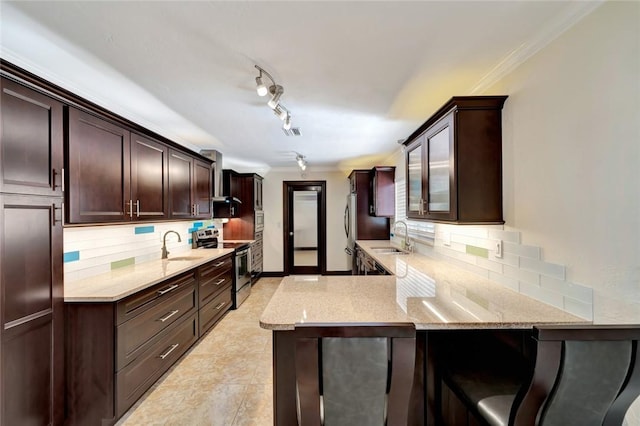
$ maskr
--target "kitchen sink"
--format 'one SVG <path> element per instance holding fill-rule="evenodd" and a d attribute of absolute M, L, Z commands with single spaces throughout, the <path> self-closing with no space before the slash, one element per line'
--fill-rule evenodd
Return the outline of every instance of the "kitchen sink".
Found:
<path fill-rule="evenodd" d="M 201 259 L 201 257 L 197 256 L 180 256 L 176 257 L 170 257 L 164 260 L 173 261 L 192 261 Z"/>
<path fill-rule="evenodd" d="M 389 255 L 405 255 L 410 253 L 399 249 L 394 247 L 390 247 L 386 246 L 388 247 L 372 247 L 371 250 L 375 253 Z"/>

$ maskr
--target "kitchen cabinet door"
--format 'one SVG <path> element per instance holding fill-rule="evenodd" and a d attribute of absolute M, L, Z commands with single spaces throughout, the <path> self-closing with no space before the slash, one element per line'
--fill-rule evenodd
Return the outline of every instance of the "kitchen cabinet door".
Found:
<path fill-rule="evenodd" d="M 62 239 L 62 198 L 0 194 L 0 247 L 0 291 L 2 295 L 0 302 L 0 410 L 0 423 L 4 425 L 62 424 L 64 416 L 64 353 Z"/>
<path fill-rule="evenodd" d="M 376 166 L 371 171 L 372 176 L 371 181 L 371 193 L 370 198 L 371 202 L 370 211 L 371 215 L 379 217 L 395 217 L 395 167 L 391 166 Z"/>
<path fill-rule="evenodd" d="M 175 219 L 177 218 L 192 219 L 195 215 L 195 207 L 192 190 L 193 182 L 193 162 L 192 157 L 170 149 L 169 154 L 169 201 L 170 217 Z"/>
<path fill-rule="evenodd" d="M 168 158 L 168 146 L 141 135 L 133 133 L 131 139 L 131 195 L 128 207 L 128 214 L 132 220 L 162 220 L 168 218 L 168 190 L 167 186 Z"/>
<path fill-rule="evenodd" d="M 501 135 L 501 112 L 506 96 L 474 96 L 468 97 L 454 97 L 409 137 L 406 144 L 407 194 L 407 215 L 411 218 L 466 224 L 502 224 L 502 160 Z"/>
<path fill-rule="evenodd" d="M 124 221 L 128 219 L 130 194 L 130 134 L 128 130 L 97 117 L 73 108 L 69 108 L 68 167 L 67 215 L 69 223 L 92 223 Z"/>
<path fill-rule="evenodd" d="M 0 81 L 1 93 L 0 115 L 1 119 L 0 154 L 0 192 L 12 193 L 35 194 L 50 196 L 62 196 L 63 168 L 63 104 L 31 89 L 3 77 Z"/>
<path fill-rule="evenodd" d="M 259 211 L 263 211 L 263 178 L 255 174 L 253 178 L 254 184 L 254 210 Z"/>
<path fill-rule="evenodd" d="M 206 162 L 194 159 L 193 169 L 194 171 L 194 198 L 196 206 L 195 211 L 196 218 L 209 219 L 212 217 L 212 205 L 211 201 L 212 191 L 212 169 L 210 164 Z"/>
<path fill-rule="evenodd" d="M 407 216 L 413 218 L 424 218 L 424 195 L 423 190 L 426 186 L 424 181 L 423 164 L 424 151 L 423 144 L 424 137 L 420 137 L 413 143 L 407 147 L 406 154 L 406 171 L 407 175 L 406 179 L 407 185 L 406 191 L 407 195 Z"/>
<path fill-rule="evenodd" d="M 426 179 L 425 189 L 427 195 L 423 195 L 426 202 L 426 214 L 430 219 L 450 220 L 454 221 L 458 219 L 456 184 L 454 176 L 455 168 L 454 145 L 454 132 L 453 125 L 455 112 L 446 116 L 438 122 L 425 133 L 423 144 L 426 151 L 426 162 L 423 169 Z"/>

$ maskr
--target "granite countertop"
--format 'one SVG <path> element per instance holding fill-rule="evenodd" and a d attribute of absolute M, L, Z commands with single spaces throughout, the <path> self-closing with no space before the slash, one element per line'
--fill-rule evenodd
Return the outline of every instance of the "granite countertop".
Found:
<path fill-rule="evenodd" d="M 64 302 L 115 302 L 139 291 L 230 253 L 233 253 L 234 249 L 193 249 L 169 255 L 169 259 L 162 260 L 158 259 L 113 270 L 109 272 L 73 282 L 64 282 Z"/>
<path fill-rule="evenodd" d="M 375 253 L 370 248 L 389 246 L 391 242 L 386 241 L 357 241 L 358 245 L 394 275 L 346 276 L 291 276 L 285 277 L 260 318 L 261 328 L 273 330 L 293 330 L 296 323 L 305 322 L 319 323 L 404 322 L 413 322 L 418 329 L 499 328 L 529 328 L 534 325 L 551 324 L 590 323 L 586 320 L 536 300 L 454 266 L 447 262 L 419 254 L 394 255 Z"/>

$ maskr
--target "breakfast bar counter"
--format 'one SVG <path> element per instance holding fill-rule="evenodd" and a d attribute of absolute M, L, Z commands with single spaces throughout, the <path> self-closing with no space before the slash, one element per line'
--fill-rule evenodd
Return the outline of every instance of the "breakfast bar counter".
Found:
<path fill-rule="evenodd" d="M 274 425 L 296 425 L 296 378 L 295 374 L 297 327 L 304 324 L 334 325 L 338 327 L 387 325 L 413 323 L 416 330 L 416 364 L 413 397 L 411 407 L 412 424 L 439 424 L 441 392 L 439 381 L 440 369 L 435 361 L 438 342 L 463 332 L 487 336 L 497 333 L 525 341 L 534 326 L 545 325 L 588 324 L 592 322 L 541 302 L 440 260 L 418 254 L 384 254 L 385 250 L 372 250 L 389 242 L 358 242 L 360 247 L 393 275 L 343 276 L 289 276 L 284 278 L 260 318 L 260 327 L 273 331 L 274 397 Z"/>
<path fill-rule="evenodd" d="M 485 328 L 530 328 L 534 325 L 584 323 L 588 321 L 514 291 L 508 288 L 441 261 L 421 255 L 386 255 L 374 254 L 375 258 L 396 275 L 348 276 L 293 276 L 285 277 L 264 312 L 260 320 L 261 327 L 272 330 L 293 330 L 296 323 L 376 323 L 413 322 L 418 330 L 438 329 Z"/>

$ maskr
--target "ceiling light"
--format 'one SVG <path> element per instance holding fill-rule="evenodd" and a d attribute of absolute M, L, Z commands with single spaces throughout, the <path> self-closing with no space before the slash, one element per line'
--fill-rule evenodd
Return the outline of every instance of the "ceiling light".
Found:
<path fill-rule="evenodd" d="M 261 76 L 257 77 L 256 78 L 256 82 L 257 86 L 256 91 L 257 89 L 257 94 L 262 97 L 266 95 L 268 92 L 268 90 L 266 86 L 263 82 Z"/>
<path fill-rule="evenodd" d="M 279 117 L 281 120 L 285 120 L 289 114 L 288 110 L 282 105 L 276 105 L 273 109 L 275 115 Z"/>
<path fill-rule="evenodd" d="M 274 112 L 274 114 L 284 121 L 283 128 L 285 134 L 292 129 L 291 118 L 291 114 L 280 102 L 281 97 L 284 92 L 283 86 L 277 84 L 269 73 L 257 65 L 254 65 L 259 72 L 259 76 L 256 77 L 256 89 L 259 96 L 264 96 L 269 92 L 271 95 L 271 99 L 266 103 Z M 270 80 L 271 84 L 267 87 L 263 79 L 263 74 Z M 297 134 L 300 135 L 299 128 Z"/>
<path fill-rule="evenodd" d="M 269 87 L 269 91 L 272 95 L 272 97 L 267 103 L 267 105 L 273 109 L 277 108 L 276 107 L 279 103 L 280 98 L 284 91 L 283 87 L 275 84 Z"/>
<path fill-rule="evenodd" d="M 307 163 L 304 156 L 298 153 L 296 153 L 296 161 L 302 172 L 306 170 Z"/>

